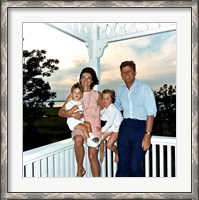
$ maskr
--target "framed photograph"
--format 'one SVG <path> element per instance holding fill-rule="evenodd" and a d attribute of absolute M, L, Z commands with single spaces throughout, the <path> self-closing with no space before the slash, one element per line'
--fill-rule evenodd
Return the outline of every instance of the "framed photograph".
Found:
<path fill-rule="evenodd" d="M 198 143 L 197 139 L 198 131 L 198 70 L 198 5 L 197 1 L 156 1 L 152 2 L 146 1 L 34 1 L 1 1 L 1 8 L 1 90 L 1 195 L 2 199 L 161 199 L 194 199 L 198 197 Z M 115 24 L 121 24 L 118 31 L 123 31 L 123 24 L 130 24 L 134 23 L 147 24 L 168 23 L 175 24 L 176 47 L 172 50 L 176 56 L 174 78 L 176 86 L 176 156 L 175 177 L 152 177 L 136 178 L 101 177 L 69 178 L 65 177 L 49 178 L 39 177 L 35 178 L 29 177 L 24 177 L 23 158 L 23 63 L 23 54 L 24 46 L 28 46 L 24 37 L 24 23 L 26 26 L 27 33 L 26 37 L 33 41 L 32 35 L 38 35 L 39 39 L 40 30 L 39 26 L 32 25 L 45 24 L 46 27 L 52 28 L 57 23 L 61 24 L 65 23 L 96 24 L 111 23 L 115 28 Z M 119 50 L 118 54 L 122 60 L 127 59 L 131 54 L 120 54 L 123 48 L 127 52 L 124 44 Z M 55 48 L 59 48 L 52 42 L 57 40 L 55 36 L 48 41 Z M 150 65 L 155 65 L 154 60 L 150 58 L 147 63 Z M 97 73 L 100 77 L 100 68 L 95 67 Z M 157 76 L 150 79 L 156 84 Z M 107 57 L 111 60 L 110 51 Z M 46 31 L 46 37 L 51 34 Z M 75 70 L 73 75 L 78 77 Z M 170 80 L 165 74 L 165 79 Z M 154 49 L 158 47 L 154 43 Z M 61 30 L 58 26 L 56 31 Z M 133 29 L 134 25 L 128 28 Z M 142 64 L 140 56 L 140 66 Z M 65 95 L 59 97 L 63 99 Z M 137 51 L 141 50 L 137 47 Z"/>

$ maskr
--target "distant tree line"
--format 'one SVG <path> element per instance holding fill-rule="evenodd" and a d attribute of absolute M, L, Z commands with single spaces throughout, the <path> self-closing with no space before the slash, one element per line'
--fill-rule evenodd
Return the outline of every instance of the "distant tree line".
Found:
<path fill-rule="evenodd" d="M 46 55 L 46 50 L 34 50 L 30 51 L 24 50 L 23 53 L 23 150 L 26 150 L 41 146 L 49 143 L 51 141 L 47 138 L 46 138 L 40 134 L 37 127 L 32 123 L 37 120 L 42 120 L 45 115 L 44 106 L 45 108 L 44 102 L 49 99 L 53 99 L 57 96 L 55 92 L 51 92 L 51 88 L 49 83 L 44 81 L 42 77 L 48 77 L 56 71 L 58 70 L 57 64 L 60 62 L 56 59 L 47 59 L 45 53 Z"/>
<path fill-rule="evenodd" d="M 55 92 L 51 92 L 51 88 L 48 82 L 43 81 L 43 77 L 48 77 L 56 71 L 58 70 L 57 64 L 59 63 L 59 60 L 55 59 L 47 59 L 45 53 L 46 55 L 46 50 L 34 50 L 30 51 L 24 50 L 23 53 L 23 108 L 23 117 L 24 121 L 29 122 L 35 121 L 35 120 L 44 118 L 43 117 L 44 113 L 43 107 L 44 109 L 44 102 L 48 100 L 48 99 L 52 99 L 56 98 L 56 94 Z"/>
<path fill-rule="evenodd" d="M 159 90 L 154 92 L 157 106 L 157 115 L 155 118 L 153 131 L 154 135 L 159 135 L 176 136 L 176 86 L 175 86 L 164 84 Z"/>

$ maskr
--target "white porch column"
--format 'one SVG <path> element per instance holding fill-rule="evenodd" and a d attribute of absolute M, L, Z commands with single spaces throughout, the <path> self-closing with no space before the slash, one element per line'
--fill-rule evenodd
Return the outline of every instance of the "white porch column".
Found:
<path fill-rule="evenodd" d="M 93 26 L 87 27 L 88 33 L 88 40 L 86 44 L 87 50 L 88 48 L 89 61 L 89 65 L 96 71 L 99 81 L 100 81 L 100 58 L 102 57 L 104 49 L 107 45 L 109 43 L 106 43 L 100 42 L 99 37 L 99 29 L 100 27 L 95 23 L 91 25 Z M 98 84 L 100 85 L 102 83 Z"/>

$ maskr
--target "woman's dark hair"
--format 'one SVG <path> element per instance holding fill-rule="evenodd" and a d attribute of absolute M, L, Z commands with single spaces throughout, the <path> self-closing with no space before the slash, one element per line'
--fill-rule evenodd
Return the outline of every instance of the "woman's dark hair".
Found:
<path fill-rule="evenodd" d="M 83 69 L 80 74 L 80 78 L 78 79 L 81 79 L 83 73 L 87 73 L 91 74 L 92 78 L 92 82 L 90 87 L 91 87 L 92 90 L 94 86 L 99 84 L 99 81 L 97 77 L 96 73 L 94 69 L 90 67 L 87 67 Z"/>
<path fill-rule="evenodd" d="M 102 91 L 102 94 L 110 94 L 111 96 L 112 103 L 115 103 L 115 91 L 114 90 L 106 89 Z"/>

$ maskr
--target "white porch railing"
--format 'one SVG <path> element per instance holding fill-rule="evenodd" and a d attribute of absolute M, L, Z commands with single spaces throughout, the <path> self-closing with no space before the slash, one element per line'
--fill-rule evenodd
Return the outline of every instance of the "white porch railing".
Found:
<path fill-rule="evenodd" d="M 23 152 L 23 176 L 26 177 L 75 177 L 77 169 L 74 151 L 74 144 L 71 138 L 30 150 Z M 146 153 L 145 160 L 145 177 L 170 177 L 175 176 L 175 169 L 176 147 L 176 138 L 172 137 L 152 136 L 151 143 L 152 141 L 152 148 Z M 101 177 L 114 177 L 117 169 L 117 165 L 114 161 L 113 153 L 109 150 L 106 149 L 106 156 L 101 166 Z M 86 170 L 86 177 L 92 177 L 90 166 L 88 158 L 87 148 L 85 144 L 85 151 L 84 166 Z"/>

